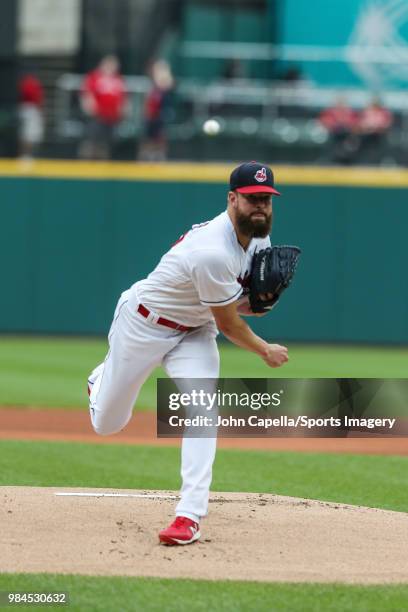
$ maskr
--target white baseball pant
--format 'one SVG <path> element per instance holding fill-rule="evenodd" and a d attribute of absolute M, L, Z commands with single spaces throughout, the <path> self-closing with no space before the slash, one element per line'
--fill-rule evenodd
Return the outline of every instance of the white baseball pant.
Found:
<path fill-rule="evenodd" d="M 133 407 L 141 387 L 154 368 L 161 364 L 170 378 L 208 378 L 217 379 L 219 375 L 219 355 L 216 342 L 217 330 L 213 322 L 188 332 L 180 332 L 155 323 L 136 312 L 139 303 L 133 291 L 129 290 L 124 292 L 118 302 L 109 334 L 109 350 L 104 362 L 94 369 L 89 379 L 92 389 L 90 396 L 90 411 L 93 428 L 99 435 L 107 435 L 117 433 L 125 427 L 131 418 Z M 216 448 L 216 436 L 209 438 L 196 438 L 184 437 L 182 441 L 181 472 L 182 479 L 181 498 L 176 509 L 176 515 L 185 516 L 197 522 L 207 514 L 209 493 L 212 476 L 212 469 Z"/>

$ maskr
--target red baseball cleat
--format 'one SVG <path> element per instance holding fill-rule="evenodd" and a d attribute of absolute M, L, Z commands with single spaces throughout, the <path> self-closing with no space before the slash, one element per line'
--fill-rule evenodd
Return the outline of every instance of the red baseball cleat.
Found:
<path fill-rule="evenodd" d="M 159 533 L 159 539 L 161 543 L 168 545 L 183 545 L 192 543 L 200 538 L 199 524 L 188 518 L 181 516 L 177 516 L 173 523 L 167 528 L 163 530 Z"/>

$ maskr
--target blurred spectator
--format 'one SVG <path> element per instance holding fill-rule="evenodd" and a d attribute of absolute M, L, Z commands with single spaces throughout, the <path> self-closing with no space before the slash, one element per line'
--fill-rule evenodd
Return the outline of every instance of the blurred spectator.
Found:
<path fill-rule="evenodd" d="M 393 122 L 393 117 L 390 111 L 383 107 L 378 98 L 373 98 L 372 102 L 361 112 L 358 118 L 357 129 L 359 136 L 359 148 L 358 153 L 359 157 L 359 161 L 366 163 L 380 163 L 383 157 L 386 144 L 386 136 Z"/>
<path fill-rule="evenodd" d="M 18 111 L 19 119 L 19 154 L 22 159 L 31 159 L 34 155 L 36 149 L 43 139 L 44 135 L 44 124 L 43 111 L 44 93 L 43 88 L 39 80 L 34 75 L 26 75 L 19 81 L 19 107 Z"/>
<path fill-rule="evenodd" d="M 128 108 L 128 100 L 124 80 L 119 71 L 120 67 L 118 59 L 111 54 L 103 58 L 96 69 L 88 74 L 84 80 L 80 96 L 81 108 L 88 118 L 85 130 L 85 137 L 79 149 L 79 157 L 86 159 L 110 159 L 115 127 L 120 123 Z"/>
<path fill-rule="evenodd" d="M 356 139 L 355 132 L 358 122 L 358 117 L 356 112 L 347 105 L 344 97 L 338 97 L 335 102 L 334 106 L 328 108 L 321 113 L 319 119 L 330 135 L 329 144 L 330 149 L 329 154 L 330 160 L 339 163 L 351 163 L 354 159 L 358 146 L 358 140 Z"/>
<path fill-rule="evenodd" d="M 247 70 L 245 66 L 241 60 L 237 58 L 233 58 L 235 59 L 230 59 L 226 61 L 222 74 L 222 79 L 227 80 L 243 80 L 248 78 Z"/>
<path fill-rule="evenodd" d="M 139 152 L 139 159 L 147 161 L 164 161 L 167 157 L 167 125 L 172 108 L 172 100 L 174 88 L 174 80 L 168 63 L 163 60 L 158 60 L 152 65 L 151 72 L 151 78 L 152 84 L 151 89 L 147 95 L 144 106 L 144 135 Z"/>
<path fill-rule="evenodd" d="M 305 80 L 300 67 L 296 66 L 289 66 L 280 76 L 280 80 L 281 80 L 289 84 L 297 84 Z"/>

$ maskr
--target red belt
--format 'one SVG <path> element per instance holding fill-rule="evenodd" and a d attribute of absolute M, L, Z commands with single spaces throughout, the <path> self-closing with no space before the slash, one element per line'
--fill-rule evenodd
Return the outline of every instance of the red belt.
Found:
<path fill-rule="evenodd" d="M 161 325 L 177 330 L 185 332 L 195 328 L 182 325 L 175 322 L 167 319 L 163 317 L 159 317 L 155 322 L 160 325 Z M 138 305 L 137 312 L 140 313 L 144 318 L 148 318 L 151 313 L 146 307 L 141 304 Z"/>

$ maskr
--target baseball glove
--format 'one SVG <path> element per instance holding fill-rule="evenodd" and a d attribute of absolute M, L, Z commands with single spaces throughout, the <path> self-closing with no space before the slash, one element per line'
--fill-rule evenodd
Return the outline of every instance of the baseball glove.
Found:
<path fill-rule="evenodd" d="M 289 285 L 294 275 L 301 250 L 295 246 L 273 246 L 255 253 L 252 262 L 250 286 L 249 297 L 249 301 L 252 312 L 257 313 L 263 313 L 269 311 L 279 299 L 281 294 Z M 266 298 L 268 299 L 261 299 L 261 295 Z"/>

